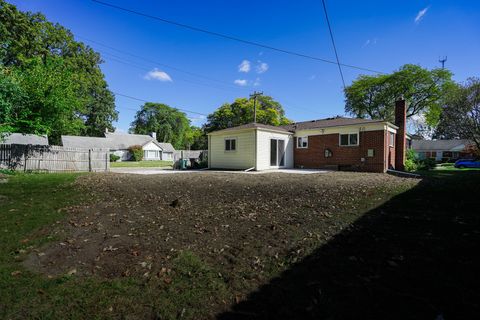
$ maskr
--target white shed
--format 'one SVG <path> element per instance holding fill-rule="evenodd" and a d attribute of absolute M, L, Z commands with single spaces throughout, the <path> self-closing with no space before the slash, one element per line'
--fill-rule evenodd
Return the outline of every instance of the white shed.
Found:
<path fill-rule="evenodd" d="M 281 168 L 293 168 L 294 163 L 293 154 L 293 133 L 283 128 L 267 125 L 255 123 L 253 123 L 208 133 L 208 148 L 209 152 L 208 161 L 209 168 L 216 169 L 236 169 L 243 170 L 247 169 L 262 170 Z"/>

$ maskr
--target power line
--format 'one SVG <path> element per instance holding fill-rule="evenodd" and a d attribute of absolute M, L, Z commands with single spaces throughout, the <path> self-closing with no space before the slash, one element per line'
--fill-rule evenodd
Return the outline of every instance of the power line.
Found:
<path fill-rule="evenodd" d="M 153 102 L 139 98 L 124 94 L 113 91 L 111 92 L 115 94 L 116 95 L 121 96 L 126 98 L 138 101 L 147 103 L 148 102 Z M 204 116 L 208 116 L 209 115 L 205 114 L 189 110 L 178 108 L 174 108 L 181 111 Z"/>
<path fill-rule="evenodd" d="M 82 36 L 76 36 L 79 38 L 83 39 L 87 41 L 104 47 L 122 54 L 128 55 L 135 58 L 161 66 L 196 77 L 202 78 L 208 80 L 224 84 L 227 84 L 233 87 L 231 84 L 224 81 L 213 78 L 200 74 L 191 72 L 174 66 L 156 61 L 127 51 L 121 50 L 117 48 L 111 46 Z M 236 87 L 234 88 L 241 89 Z"/>
<path fill-rule="evenodd" d="M 331 64 L 339 64 L 337 60 L 337 62 L 313 56 L 288 50 L 278 48 L 268 45 L 257 42 L 242 39 L 237 37 L 216 32 L 173 21 L 165 19 L 159 17 L 144 13 L 122 7 L 101 1 L 97 0 L 90 0 L 93 2 L 122 11 L 141 16 L 151 19 L 159 21 L 179 27 L 195 31 L 238 42 L 271 50 L 279 52 L 312 60 L 319 61 Z M 383 72 L 367 68 L 342 63 L 341 65 L 345 67 L 376 73 L 382 74 Z"/>
<path fill-rule="evenodd" d="M 323 7 L 330 35 L 331 40 L 335 54 L 336 59 L 339 71 L 343 85 L 344 90 L 346 86 L 341 66 L 339 59 L 338 54 L 335 43 L 332 30 L 330 23 L 326 6 L 325 0 L 322 0 Z"/>

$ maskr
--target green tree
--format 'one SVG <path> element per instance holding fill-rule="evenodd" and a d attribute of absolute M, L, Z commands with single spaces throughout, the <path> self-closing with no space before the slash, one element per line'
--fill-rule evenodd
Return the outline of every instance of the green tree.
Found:
<path fill-rule="evenodd" d="M 81 116 L 78 112 L 82 110 L 81 100 L 78 96 L 78 87 L 74 73 L 61 57 L 47 57 L 44 62 L 39 58 L 27 60 L 20 68 L 2 68 L 3 79 L 0 86 L 0 104 L 3 108 L 0 112 L 1 131 L 29 133 L 48 134 L 52 143 L 59 143 L 61 134 L 79 134 L 85 125 Z"/>
<path fill-rule="evenodd" d="M 130 132 L 138 134 L 149 134 L 154 131 L 157 135 L 157 140 L 160 142 L 169 142 L 177 149 L 181 149 L 188 148 L 189 143 L 190 129 L 190 122 L 185 113 L 182 112 L 165 104 L 148 102 L 144 104 L 136 114 L 135 118 L 131 125 Z"/>
<path fill-rule="evenodd" d="M 72 71 L 72 75 L 75 79 L 75 87 L 80 103 L 74 113 L 80 116 L 85 125 L 80 133 L 88 135 L 101 136 L 107 128 L 113 131 L 112 123 L 119 118 L 115 109 L 114 96 L 110 91 L 99 66 L 102 62 L 100 55 L 87 46 L 80 42 L 75 41 L 72 33 L 61 25 L 48 22 L 43 14 L 17 11 L 16 7 L 4 1 L 0 0 L 0 57 L 4 66 L 25 69 L 32 59 L 41 59 L 45 64 L 49 58 L 62 58 L 66 69 Z"/>
<path fill-rule="evenodd" d="M 208 149 L 208 140 L 205 131 L 201 128 L 195 126 L 191 126 L 189 132 L 187 136 L 188 145 L 191 150 L 204 150 Z"/>
<path fill-rule="evenodd" d="M 390 121 L 394 121 L 394 110 L 395 100 L 402 96 L 408 101 L 407 119 L 418 114 L 424 116 L 428 125 L 434 126 L 438 123 L 441 111 L 442 100 L 447 92 L 457 85 L 451 79 L 452 73 L 445 69 L 438 69 L 428 70 L 416 65 L 407 64 L 391 74 L 385 74 L 372 76 L 362 75 L 349 86 L 345 88 L 345 94 L 346 102 L 345 111 L 359 118 L 384 119 Z"/>
<path fill-rule="evenodd" d="M 231 103 L 225 103 L 210 115 L 208 115 L 207 122 L 204 127 L 205 131 L 208 132 L 250 123 L 254 121 L 254 99 L 240 98 Z M 291 123 L 291 121 L 285 117 L 285 113 L 283 108 L 280 103 L 274 100 L 269 96 L 259 96 L 257 99 L 257 123 L 279 126 Z"/>
<path fill-rule="evenodd" d="M 480 78 L 471 78 L 463 85 L 449 94 L 443 107 L 439 124 L 434 135 L 435 138 L 442 139 L 468 139 L 474 142 L 478 151 L 480 148 Z"/>

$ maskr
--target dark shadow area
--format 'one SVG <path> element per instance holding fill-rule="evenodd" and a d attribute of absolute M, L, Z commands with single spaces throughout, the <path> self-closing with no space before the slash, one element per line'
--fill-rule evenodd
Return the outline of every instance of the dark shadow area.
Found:
<path fill-rule="evenodd" d="M 480 172 L 450 172 L 436 176 L 432 174 L 415 188 L 396 197 L 379 207 L 367 213 L 350 227 L 263 287 L 249 295 L 247 299 L 233 306 L 229 312 L 218 315 L 218 319 L 439 319 L 480 319 Z"/>

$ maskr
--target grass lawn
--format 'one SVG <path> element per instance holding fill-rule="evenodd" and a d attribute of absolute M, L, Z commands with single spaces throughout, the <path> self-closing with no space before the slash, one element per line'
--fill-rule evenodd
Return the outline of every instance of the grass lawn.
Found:
<path fill-rule="evenodd" d="M 116 167 L 140 167 L 138 168 L 145 167 L 172 167 L 173 163 L 173 161 L 166 161 L 160 160 L 158 161 L 141 161 L 137 162 L 133 161 L 111 162 L 111 167 L 115 168 Z"/>
<path fill-rule="evenodd" d="M 446 319 L 474 318 L 479 312 L 480 281 L 477 275 L 480 265 L 480 218 L 477 213 L 480 202 L 474 195 L 480 192 L 480 173 L 434 169 L 424 181 L 405 179 L 382 174 L 335 173 L 301 176 L 276 174 L 252 175 L 211 173 L 147 176 L 96 174 L 39 174 L 10 176 L 7 183 L 0 183 L 0 319 L 9 319 L 335 319 L 353 318 L 376 319 L 434 319 L 441 315 Z M 38 268 L 28 261 L 42 261 Z"/>
<path fill-rule="evenodd" d="M 27 254 L 42 255 L 42 245 L 59 239 L 50 231 L 66 217 L 63 208 L 86 201 L 85 196 L 74 188 L 72 184 L 78 174 L 35 174 L 10 176 L 8 183 L 0 183 L 0 319 L 100 319 L 104 318 L 119 319 L 124 314 L 137 314 L 143 319 L 176 319 L 180 316 L 189 318 L 202 317 L 208 308 L 201 309 L 210 299 L 205 292 L 216 292 L 216 298 L 223 298 L 225 286 L 216 273 L 190 252 L 183 252 L 172 258 L 176 273 L 170 275 L 170 270 L 166 270 L 164 279 L 148 281 L 144 278 L 130 278 L 108 279 L 98 277 L 78 278 L 75 274 L 51 277 L 34 273 L 25 269 L 21 262 Z M 178 305 L 188 305 L 192 307 L 188 310 L 178 309 Z M 199 311 L 194 312 L 193 306 Z"/>

